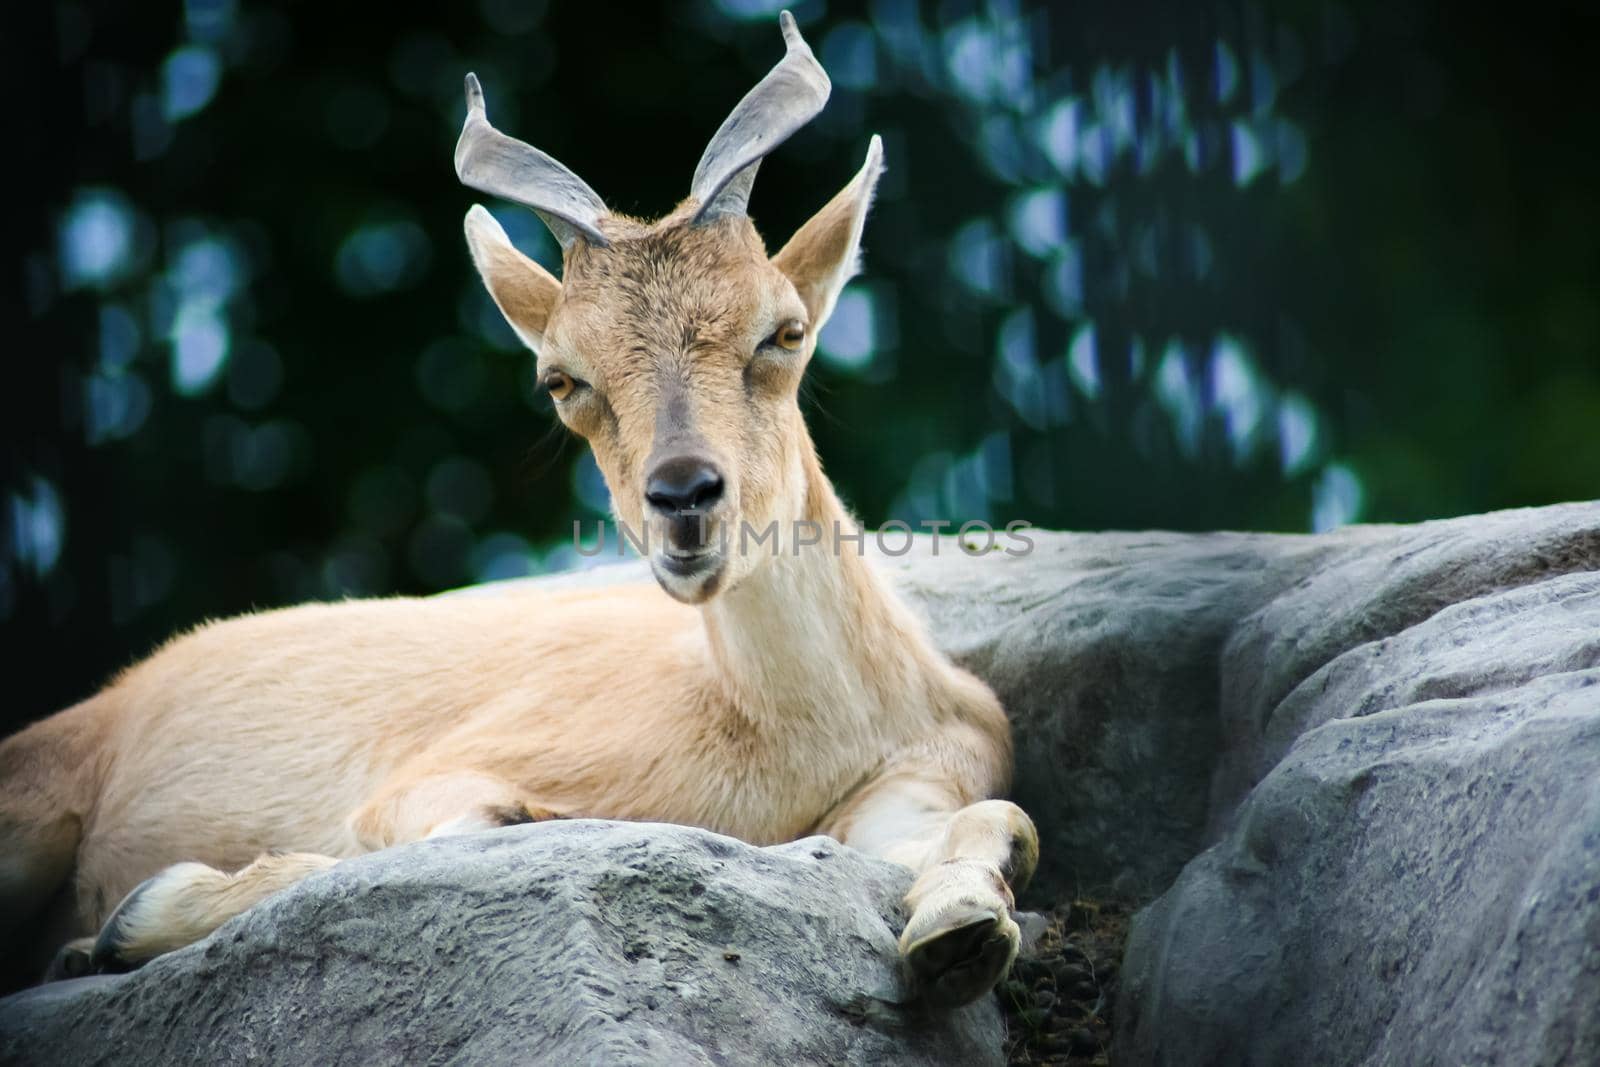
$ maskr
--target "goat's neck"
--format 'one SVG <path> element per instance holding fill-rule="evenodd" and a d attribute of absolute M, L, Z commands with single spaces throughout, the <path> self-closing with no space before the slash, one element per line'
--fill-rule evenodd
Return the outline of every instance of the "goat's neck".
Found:
<path fill-rule="evenodd" d="M 821 544 L 794 549 L 791 529 L 782 530 L 778 554 L 762 560 L 756 571 L 702 609 L 710 647 L 724 691 L 740 715 L 759 728 L 780 729 L 828 724 L 842 730 L 888 728 L 893 724 L 868 720 L 894 715 L 912 703 L 924 705 L 930 665 L 938 663 L 917 620 L 873 572 L 852 540 L 835 547 L 835 529 L 854 535 L 859 525 L 840 503 L 805 438 L 801 461 L 806 483 L 803 518 L 821 528 Z"/>

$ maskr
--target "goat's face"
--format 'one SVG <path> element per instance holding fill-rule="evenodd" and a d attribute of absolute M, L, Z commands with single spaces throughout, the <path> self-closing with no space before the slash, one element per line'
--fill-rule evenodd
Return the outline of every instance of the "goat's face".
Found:
<path fill-rule="evenodd" d="M 563 243 L 561 282 L 516 250 L 488 211 L 476 206 L 467 214 L 466 231 L 474 261 L 503 315 L 538 356 L 538 373 L 564 423 L 589 441 L 611 492 L 615 515 L 648 546 L 652 569 L 665 591 L 684 602 L 701 603 L 745 578 L 777 545 L 791 545 L 795 523 L 805 517 L 810 444 L 795 400 L 803 370 L 841 288 L 855 270 L 862 226 L 881 168 L 881 142 L 874 136 L 862 171 L 769 259 L 744 209 L 760 159 L 823 108 L 829 83 L 787 12 L 781 14 L 786 56 L 737 106 L 701 157 L 688 201 L 653 225 L 616 215 L 575 175 L 542 153 L 493 129 L 477 79 L 467 78 L 468 115 L 455 156 L 464 183 L 522 201 L 538 211 Z"/>
<path fill-rule="evenodd" d="M 803 508 L 802 450 L 807 446 L 797 404 L 798 386 L 813 345 L 810 312 L 791 281 L 769 261 L 750 221 L 740 216 L 698 226 L 667 224 L 572 255 L 538 354 L 538 379 L 549 389 L 562 422 L 588 440 L 611 491 L 616 516 L 647 543 L 652 569 L 663 588 L 681 600 L 699 603 L 742 578 L 762 557 L 763 549 L 740 552 L 742 523 L 761 533 L 772 523 L 787 532 Z"/>

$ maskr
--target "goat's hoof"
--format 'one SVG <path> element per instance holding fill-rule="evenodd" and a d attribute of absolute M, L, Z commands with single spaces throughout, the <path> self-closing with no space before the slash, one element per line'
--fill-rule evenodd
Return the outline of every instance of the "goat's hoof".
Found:
<path fill-rule="evenodd" d="M 79 938 L 63 945 L 52 959 L 43 976 L 45 983 L 88 976 L 95 973 L 91 959 L 93 943 L 93 938 Z"/>
<path fill-rule="evenodd" d="M 988 993 L 1006 973 L 1016 955 L 1020 941 L 1020 929 L 1008 914 L 978 912 L 950 918 L 905 944 L 904 953 L 915 983 L 917 995 L 927 1006 L 936 1010 L 952 1009 L 973 1002 Z"/>

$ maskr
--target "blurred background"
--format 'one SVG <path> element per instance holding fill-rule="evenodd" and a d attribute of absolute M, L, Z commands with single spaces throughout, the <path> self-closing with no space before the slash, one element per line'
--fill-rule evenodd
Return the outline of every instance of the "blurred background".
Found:
<path fill-rule="evenodd" d="M 1593 5 L 1551 4 L 1516 14 L 1444 3 L 1040 3 L 798 0 L 791 6 L 835 85 L 827 111 L 762 167 L 751 208 L 772 249 L 854 174 L 872 131 L 884 134 L 889 167 L 866 237 L 866 271 L 842 297 L 808 382 L 808 414 L 830 473 L 865 522 L 1024 518 L 1044 527 L 1313 530 L 1600 496 L 1600 165 L 1593 108 L 1600 95 Z M 419 6 L 193 1 L 18 5 L 2 42 L 12 91 L 0 539 L 5 730 L 85 696 L 169 634 L 210 617 L 315 598 L 421 592 L 574 566 L 571 523 L 606 513 L 606 491 L 592 463 L 532 390 L 531 362 L 481 291 L 459 231 L 471 195 L 451 172 L 465 70 L 481 74 L 495 124 L 564 160 L 620 211 L 655 216 L 684 196 L 702 147 L 734 103 L 782 54 L 770 0 L 685 0 L 648 6 L 493 0 Z M 557 269 L 558 249 L 531 213 L 499 202 L 490 206 L 525 252 Z"/>

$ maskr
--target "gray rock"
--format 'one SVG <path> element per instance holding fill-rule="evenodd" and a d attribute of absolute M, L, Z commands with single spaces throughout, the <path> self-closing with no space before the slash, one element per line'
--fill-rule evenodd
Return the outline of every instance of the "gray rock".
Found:
<path fill-rule="evenodd" d="M 0 1062 L 35 1064 L 461 1064 L 999 1063 L 1002 1025 L 992 1001 L 935 1017 L 905 1006 L 896 943 L 908 873 L 818 837 L 762 850 L 704 831 L 660 825 L 573 821 L 422 842 L 344 862 L 227 923 L 208 939 L 128 975 L 61 982 L 0 1001 Z"/>
<path fill-rule="evenodd" d="M 1378 664 L 1394 638 L 1448 610 L 1457 623 L 1447 641 L 1474 640 L 1476 652 L 1453 658 L 1445 645 L 1402 645 L 1410 659 L 1382 663 L 1378 671 L 1397 680 L 1431 678 L 1440 690 L 1416 695 L 1464 695 L 1561 668 L 1556 661 L 1581 649 L 1554 654 L 1552 639 L 1566 647 L 1573 632 L 1556 617 L 1522 627 L 1522 649 L 1508 646 L 1497 615 L 1505 611 L 1507 620 L 1522 608 L 1481 603 L 1499 591 L 1527 588 L 1538 602 L 1542 585 L 1563 575 L 1600 570 L 1600 503 L 1504 512 L 1406 527 L 1366 527 L 1361 534 L 1381 534 L 1380 538 L 1331 559 L 1234 627 L 1222 664 L 1223 765 L 1215 782 L 1213 816 L 1226 819 L 1243 794 L 1282 758 L 1291 743 L 1309 728 L 1351 712 L 1338 696 L 1320 697 L 1330 670 L 1349 671 L 1354 662 L 1341 659 L 1352 649 L 1364 650 L 1356 661 Z M 1459 679 L 1452 685 L 1438 676 L 1445 663 L 1441 657 L 1450 657 L 1449 671 Z M 1394 707 L 1401 690 L 1374 699 Z M 1457 605 L 1475 605 L 1463 614 Z"/>
<path fill-rule="evenodd" d="M 1209 839 L 1215 841 L 1133 925 L 1118 1008 L 1120 1055 L 1132 1063 L 1449 1063 L 1564 1064 L 1600 1062 L 1600 505 L 1486 515 L 1391 531 L 1383 539 L 1331 558 L 1235 625 L 1218 662 L 1222 749 L 1212 789 Z"/>

